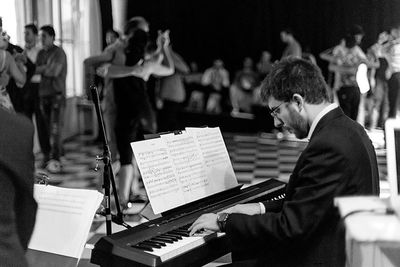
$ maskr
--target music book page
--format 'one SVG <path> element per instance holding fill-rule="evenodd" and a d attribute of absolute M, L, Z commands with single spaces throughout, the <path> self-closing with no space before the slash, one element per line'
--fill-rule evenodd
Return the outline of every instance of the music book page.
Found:
<path fill-rule="evenodd" d="M 103 198 L 102 194 L 95 190 L 74 189 L 34 184 L 34 197 L 38 204 L 35 226 L 28 248 L 76 258 L 80 258 L 89 233 L 93 218 Z"/>
<path fill-rule="evenodd" d="M 233 187 L 237 185 L 237 181 L 219 128 L 200 128 L 197 130 L 192 130 L 176 135 L 163 135 L 159 138 L 136 142 L 131 143 L 132 148 L 135 155 L 152 208 L 155 214 L 158 214 L 205 197 L 225 190 Z"/>

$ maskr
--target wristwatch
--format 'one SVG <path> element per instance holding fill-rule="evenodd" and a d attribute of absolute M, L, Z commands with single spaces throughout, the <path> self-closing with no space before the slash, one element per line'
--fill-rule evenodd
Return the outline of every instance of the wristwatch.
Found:
<path fill-rule="evenodd" d="M 219 227 L 221 232 L 225 232 L 225 228 L 227 220 L 229 216 L 229 213 L 219 213 L 217 216 L 217 223 Z"/>

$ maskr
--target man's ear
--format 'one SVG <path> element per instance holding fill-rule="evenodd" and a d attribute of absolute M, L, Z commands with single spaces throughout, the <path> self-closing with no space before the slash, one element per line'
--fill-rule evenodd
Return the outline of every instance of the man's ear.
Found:
<path fill-rule="evenodd" d="M 296 94 L 293 94 L 292 98 L 292 102 L 298 107 L 299 113 L 304 107 L 304 99 L 300 94 L 294 93 Z"/>

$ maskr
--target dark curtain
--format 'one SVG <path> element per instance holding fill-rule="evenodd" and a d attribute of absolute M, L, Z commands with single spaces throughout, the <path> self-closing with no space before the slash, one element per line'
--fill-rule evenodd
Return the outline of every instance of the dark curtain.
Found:
<path fill-rule="evenodd" d="M 108 30 L 113 28 L 112 9 L 111 0 L 99 0 L 101 15 L 102 27 L 102 31 L 103 41 L 102 39 L 103 45 L 103 50 L 106 46 L 105 37 Z"/>
<path fill-rule="evenodd" d="M 289 27 L 294 31 L 297 38 L 304 48 L 308 46 L 313 54 L 318 58 L 318 54 L 322 51 L 337 44 L 346 32 L 346 28 L 353 24 L 360 24 L 364 29 L 366 33 L 362 46 L 365 49 L 374 42 L 379 32 L 387 29 L 399 18 L 400 10 L 400 1 L 396 0 L 304 0 L 300 1 L 286 0 L 204 0 L 200 1 L 174 0 L 148 0 L 144 1 L 128 1 L 128 17 L 140 15 L 145 17 L 150 23 L 153 38 L 158 29 L 170 29 L 174 50 L 178 51 L 188 61 L 197 61 L 202 69 L 210 66 L 213 59 L 218 57 L 224 60 L 230 71 L 240 68 L 243 57 L 249 56 L 257 61 L 262 50 L 267 50 L 271 52 L 274 60 L 280 58 L 284 45 L 280 40 L 279 33 L 282 28 Z M 326 64 L 319 60 L 319 64 L 324 68 Z"/>

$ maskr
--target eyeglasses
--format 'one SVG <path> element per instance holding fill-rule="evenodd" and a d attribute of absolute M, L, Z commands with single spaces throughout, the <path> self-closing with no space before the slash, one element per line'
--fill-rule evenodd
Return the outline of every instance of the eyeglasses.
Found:
<path fill-rule="evenodd" d="M 269 112 L 272 117 L 280 119 L 278 117 L 278 112 L 281 105 L 285 103 L 286 102 L 282 102 L 282 103 L 275 107 L 271 109 L 270 110 Z"/>

